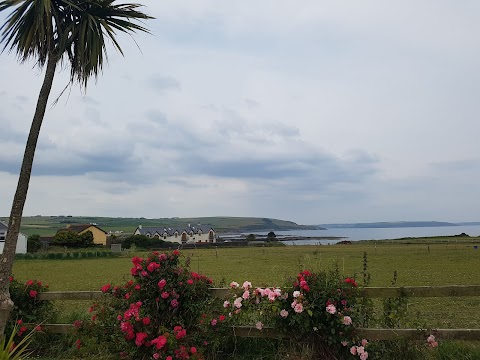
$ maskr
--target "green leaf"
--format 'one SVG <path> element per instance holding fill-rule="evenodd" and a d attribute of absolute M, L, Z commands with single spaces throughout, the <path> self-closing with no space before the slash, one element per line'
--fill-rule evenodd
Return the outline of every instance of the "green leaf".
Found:
<path fill-rule="evenodd" d="M 313 315 L 312 309 L 311 311 L 310 308 L 307 312 L 310 317 L 314 316 Z"/>

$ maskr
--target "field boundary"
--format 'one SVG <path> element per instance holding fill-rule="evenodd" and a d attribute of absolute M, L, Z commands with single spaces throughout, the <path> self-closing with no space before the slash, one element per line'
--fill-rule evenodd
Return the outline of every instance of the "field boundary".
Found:
<path fill-rule="evenodd" d="M 480 296 L 480 285 L 447 285 L 445 286 L 423 286 L 391 287 L 367 287 L 362 290 L 365 297 L 370 298 L 393 298 L 402 296 L 413 297 L 473 297 Z M 372 328 L 359 328 L 358 332 L 360 336 L 372 340 L 394 340 L 399 338 L 403 338 L 413 340 L 424 340 L 428 335 L 432 334 L 439 338 L 455 340 L 480 340 L 480 329 L 394 329 Z M 91 300 L 100 299 L 105 295 L 100 291 L 50 291 L 37 294 L 36 299 L 42 301 L 50 300 L 48 301 Z M 284 336 L 275 329 L 270 327 L 264 327 L 261 331 L 253 326 L 236 326 L 232 328 L 235 335 L 241 337 L 280 338 Z M 42 329 L 47 332 L 54 333 L 71 333 L 74 329 L 73 324 L 42 324 Z M 224 298 L 231 294 L 231 290 L 227 288 L 211 288 L 212 295 L 217 298 Z"/>

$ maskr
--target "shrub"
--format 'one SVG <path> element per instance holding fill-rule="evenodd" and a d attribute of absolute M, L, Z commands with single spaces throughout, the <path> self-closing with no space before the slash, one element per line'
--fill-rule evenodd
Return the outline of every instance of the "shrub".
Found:
<path fill-rule="evenodd" d="M 48 291 L 48 286 L 39 281 L 33 280 L 29 280 L 23 284 L 11 277 L 10 287 L 9 289 L 11 298 L 14 303 L 14 308 L 10 316 L 12 325 L 19 320 L 29 323 L 34 323 L 38 324 L 42 322 L 54 319 L 55 315 L 53 304 L 49 301 L 41 301 L 37 300 L 36 296 L 38 293 Z"/>
<path fill-rule="evenodd" d="M 205 346 L 212 347 L 213 333 L 218 334 L 216 315 L 211 312 L 212 299 L 209 290 L 213 284 L 211 280 L 188 269 L 188 260 L 183 267 L 179 261 L 179 251 L 168 254 L 151 253 L 146 259 L 133 257 L 132 279 L 122 286 L 113 286 L 109 283 L 101 288 L 105 295 L 103 300 L 93 305 L 90 309 L 92 316 L 91 321 L 74 324 L 79 329 L 80 341 L 88 346 L 91 341 L 104 343 L 113 352 L 124 358 L 142 359 L 146 358 L 163 359 L 169 358 L 182 359 L 199 359 L 206 350 Z"/>
<path fill-rule="evenodd" d="M 301 271 L 293 282 L 287 285 L 283 289 L 275 288 L 254 288 L 250 282 L 245 281 L 241 287 L 236 281 L 230 284 L 235 294 L 223 303 L 229 322 L 235 325 L 248 323 L 256 326 L 261 331 L 265 325 L 273 325 L 287 336 L 298 342 L 304 343 L 312 349 L 314 356 L 324 358 L 333 358 L 357 355 L 362 359 L 366 359 L 369 354 L 364 350 L 368 342 L 363 338 L 360 344 L 355 331 L 357 325 L 355 304 L 358 294 L 356 281 L 351 278 L 342 278 L 338 271 L 312 273 L 308 271 Z"/>
<path fill-rule="evenodd" d="M 41 249 L 41 246 L 40 235 L 36 234 L 32 235 L 30 235 L 27 239 L 27 252 L 36 252 Z"/>
<path fill-rule="evenodd" d="M 12 277 L 10 279 L 10 295 L 14 305 L 6 330 L 15 334 L 15 341 L 18 345 L 27 336 L 32 345 L 31 348 L 39 349 L 46 345 L 45 337 L 49 335 L 39 331 L 34 331 L 35 335 L 31 339 L 32 333 L 28 333 L 25 324 L 29 323 L 38 325 L 35 330 L 41 330 L 41 324 L 45 322 L 51 322 L 57 317 L 52 302 L 48 301 L 41 301 L 37 300 L 37 293 L 48 291 L 48 286 L 39 281 L 33 280 L 29 280 L 24 283 L 20 283 Z"/>

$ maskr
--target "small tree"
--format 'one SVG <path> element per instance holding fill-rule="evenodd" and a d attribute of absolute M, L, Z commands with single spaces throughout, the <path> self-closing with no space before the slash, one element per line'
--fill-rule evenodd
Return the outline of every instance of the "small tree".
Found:
<path fill-rule="evenodd" d="M 247 241 L 255 241 L 256 238 L 254 234 L 249 234 L 246 238 Z"/>
<path fill-rule="evenodd" d="M 267 235 L 267 240 L 270 241 L 276 241 L 276 234 L 272 231 L 270 231 Z"/>
<path fill-rule="evenodd" d="M 94 239 L 93 234 L 90 230 L 78 235 L 79 241 L 79 247 L 90 247 L 94 245 Z"/>
<path fill-rule="evenodd" d="M 36 234 L 32 235 L 30 235 L 27 239 L 27 252 L 37 252 L 41 247 L 40 235 Z"/>
<path fill-rule="evenodd" d="M 57 233 L 54 237 L 54 244 L 59 246 L 76 247 L 79 245 L 79 235 L 75 232 L 71 230 L 64 230 L 57 232 Z"/>

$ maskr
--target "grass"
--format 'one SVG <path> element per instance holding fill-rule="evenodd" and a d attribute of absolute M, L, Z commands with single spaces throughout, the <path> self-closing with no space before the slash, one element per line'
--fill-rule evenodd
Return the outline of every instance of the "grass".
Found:
<path fill-rule="evenodd" d="M 217 286 L 223 286 L 232 281 L 242 282 L 248 280 L 258 286 L 281 285 L 290 277 L 295 276 L 300 270 L 307 269 L 312 271 L 331 269 L 337 266 L 344 275 L 357 274 L 357 280 L 362 278 L 364 252 L 368 253 L 368 271 L 371 275 L 371 286 L 389 286 L 393 272 L 397 271 L 398 277 L 397 286 L 467 285 L 472 284 L 480 284 L 480 250 L 474 250 L 472 244 L 417 244 L 373 243 L 365 242 L 357 244 L 347 245 L 229 248 L 186 250 L 182 254 L 191 259 L 191 269 L 213 278 Z M 130 278 L 131 257 L 135 254 L 130 254 L 119 258 L 97 258 L 66 260 L 17 260 L 14 265 L 14 276 L 20 280 L 36 279 L 48 283 L 51 290 L 98 290 L 106 283 L 122 283 Z M 480 327 L 480 298 L 409 298 L 410 325 L 426 326 L 433 328 L 462 327 Z M 70 309 L 81 304 L 69 302 L 59 306 L 65 309 Z M 141 257 L 147 253 L 138 253 Z"/>
<path fill-rule="evenodd" d="M 357 279 L 361 281 L 362 277 L 364 252 L 368 253 L 368 271 L 371 275 L 371 286 L 389 286 L 394 270 L 398 273 L 398 286 L 438 285 L 457 284 L 461 285 L 480 284 L 480 250 L 473 250 L 473 243 L 413 243 L 409 240 L 410 244 L 390 242 L 361 242 L 350 245 L 340 245 L 201 249 L 185 250 L 182 254 L 191 259 L 191 270 L 205 274 L 213 278 L 218 287 L 233 281 L 242 282 L 248 279 L 258 286 L 269 285 L 282 285 L 287 278 L 295 276 L 299 270 L 307 269 L 315 271 L 337 267 L 346 275 L 357 274 Z M 118 284 L 130 279 L 131 258 L 134 254 L 145 257 L 146 253 L 131 253 L 119 258 L 94 258 L 70 260 L 17 260 L 14 265 L 14 274 L 18 280 L 36 279 L 48 283 L 51 290 L 97 290 L 107 282 Z M 466 298 L 409 298 L 409 323 L 424 328 L 480 328 L 480 297 Z M 303 358 L 275 354 L 276 348 L 271 340 L 239 339 L 237 353 L 224 359 L 260 359 L 278 359 Z M 443 342 L 432 359 L 480 359 L 479 343 Z M 74 312 L 79 316 L 88 309 L 90 302 L 63 302 L 58 305 L 64 312 L 63 318 L 69 323 Z M 424 344 L 407 346 L 418 359 L 425 358 Z M 389 359 L 387 353 L 392 354 L 391 347 L 400 346 L 401 342 L 388 345 L 385 354 L 378 352 L 379 358 Z M 266 344 L 270 344 L 271 349 L 266 350 Z"/>
<path fill-rule="evenodd" d="M 361 243 L 363 244 L 341 245 L 229 248 L 194 249 L 182 251 L 183 255 L 191 258 L 191 269 L 212 277 L 216 283 L 249 280 L 259 285 L 282 285 L 287 278 L 295 275 L 299 271 L 305 269 L 313 270 L 330 269 L 336 266 L 346 275 L 361 274 L 363 270 L 363 253 L 368 252 L 368 271 L 371 275 L 371 286 L 388 286 L 394 270 L 398 273 L 398 286 L 406 286 L 464 284 L 480 284 L 480 250 L 474 250 L 471 244 L 429 244 L 430 251 L 425 244 L 379 244 Z M 17 260 L 14 265 L 14 275 L 20 280 L 35 278 L 49 283 L 52 290 L 93 290 L 107 282 L 120 282 L 130 275 L 131 259 L 133 255 L 146 255 L 146 253 L 127 254 L 122 258 L 92 258 L 77 260 Z"/>

